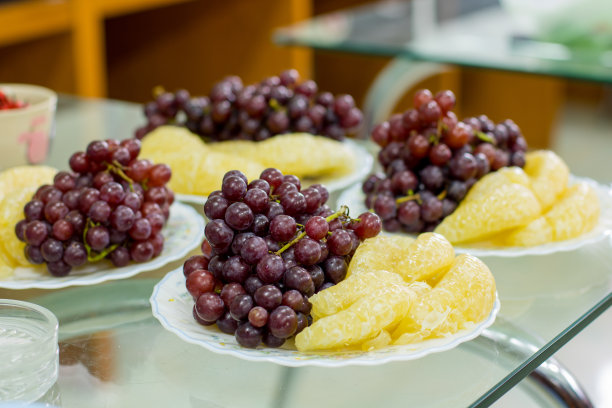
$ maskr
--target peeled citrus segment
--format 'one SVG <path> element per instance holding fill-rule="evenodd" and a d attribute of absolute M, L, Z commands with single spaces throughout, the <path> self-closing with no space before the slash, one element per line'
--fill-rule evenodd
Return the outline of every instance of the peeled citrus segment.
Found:
<path fill-rule="evenodd" d="M 568 184 L 569 176 L 569 169 L 563 160 L 553 152 L 549 150 L 541 150 L 531 152 L 526 154 L 526 162 L 524 170 L 531 180 L 531 188 L 534 193 L 540 202 L 543 211 L 547 211 L 559 197 L 563 192 Z"/>
<path fill-rule="evenodd" d="M 306 328 L 295 337 L 296 348 L 300 351 L 307 351 L 340 348 L 360 343 L 377 335 L 380 331 L 402 319 L 408 311 L 410 305 L 414 300 L 416 296 L 413 291 L 404 285 L 389 284 L 382 288 L 377 289 L 353 303 L 350 307 L 335 314 L 318 319 L 310 326 Z"/>
<path fill-rule="evenodd" d="M 25 166 L 19 166 L 10 168 L 0 172 L 0 202 L 5 197 L 10 195 L 12 192 L 25 186 L 35 186 L 37 187 L 44 184 L 52 184 L 54 176 L 57 172 L 57 170 L 51 167 L 42 165 L 29 165 Z"/>
<path fill-rule="evenodd" d="M 451 265 L 454 259 L 454 250 L 451 244 L 442 235 L 433 233 L 422 233 L 416 239 L 400 236 L 377 236 L 366 240 L 359 246 L 352 259 L 347 273 L 349 276 L 367 271 L 382 269 L 396 273 L 403 277 L 404 281 L 408 283 L 427 280 L 433 277 Z"/>
<path fill-rule="evenodd" d="M 507 244 L 517 246 L 527 246 L 540 245 L 548 242 L 561 241 L 577 237 L 594 228 L 598 221 L 600 210 L 599 201 L 596 193 L 591 187 L 584 183 L 578 183 L 568 188 L 550 210 L 543 215 L 524 227 L 513 231 L 506 237 Z"/>
<path fill-rule="evenodd" d="M 480 179 L 469 191 L 464 200 L 474 200 L 479 199 L 488 195 L 500 186 L 506 184 L 519 184 L 529 188 L 531 187 L 529 178 L 525 172 L 519 167 L 504 167 L 496 171 L 491 172 Z"/>
<path fill-rule="evenodd" d="M 448 216 L 436 227 L 435 232 L 444 235 L 452 244 L 485 239 L 490 236 L 505 230 L 529 223 L 540 215 L 541 209 L 540 203 L 530 189 L 520 184 L 502 184 L 487 195 L 474 200 L 463 200 L 455 211 Z"/>
<path fill-rule="evenodd" d="M 403 280 L 401 276 L 395 273 L 382 270 L 369 270 L 369 271 L 352 275 L 344 280 L 333 286 L 317 293 L 308 299 L 312 305 L 311 315 L 316 319 L 336 313 L 348 307 L 356 301 L 373 291 L 391 284 L 404 284 Z"/>
<path fill-rule="evenodd" d="M 477 258 L 468 254 L 462 254 L 457 257 L 449 270 L 434 288 L 421 294 L 410 308 L 408 313 L 392 334 L 395 344 L 407 344 L 429 338 L 448 336 L 482 321 L 489 315 L 494 305 L 496 288 L 494 278 L 487 266 Z"/>
<path fill-rule="evenodd" d="M 177 193 L 202 195 L 207 195 L 219 188 L 223 175 L 228 171 L 234 169 L 242 171 L 250 179 L 256 179 L 265 168 L 261 164 L 249 159 L 228 154 L 210 151 L 206 145 L 195 135 L 183 128 L 165 126 L 157 129 L 146 136 L 143 140 L 140 156 L 158 163 L 164 163 L 171 167 L 173 174 L 168 186 Z"/>
<path fill-rule="evenodd" d="M 406 254 L 408 247 L 415 239 L 404 236 L 394 236 L 378 235 L 365 240 L 360 244 L 350 262 L 347 273 L 347 277 L 353 275 L 351 274 L 377 270 L 394 270 L 395 267 Z"/>
<path fill-rule="evenodd" d="M 283 173 L 296 175 L 300 178 L 317 178 L 323 176 L 340 176 L 351 172 L 356 165 L 354 154 L 345 144 L 325 137 L 304 133 L 294 133 L 292 134 L 278 135 L 260 142 L 246 141 L 231 141 L 212 143 L 208 145 L 211 150 L 236 155 L 259 162 L 265 167 L 279 168 Z"/>
<path fill-rule="evenodd" d="M 19 220 L 24 218 L 23 209 L 38 187 L 26 187 L 12 191 L 10 197 L 6 197 L 0 203 L 0 248 L 8 259 L 10 264 L 17 266 L 27 266 L 31 265 L 25 257 L 24 253 L 25 243 L 21 242 L 15 234 L 15 226 Z"/>
<path fill-rule="evenodd" d="M 154 154 L 164 153 L 168 154 L 173 153 L 179 153 L 188 151 L 205 153 L 208 149 L 199 136 L 195 135 L 185 128 L 174 126 L 161 126 L 146 135 L 142 142 L 140 157 L 149 158 L 149 155 Z"/>
<path fill-rule="evenodd" d="M 7 278 L 13 275 L 13 267 L 12 267 L 7 263 L 5 261 L 2 256 L 2 254 L 0 254 L 0 280 L 6 278 Z"/>
<path fill-rule="evenodd" d="M 386 330 L 381 330 L 380 333 L 371 339 L 367 340 L 362 343 L 361 348 L 364 351 L 370 351 L 383 348 L 390 344 L 392 339 L 390 333 Z"/>

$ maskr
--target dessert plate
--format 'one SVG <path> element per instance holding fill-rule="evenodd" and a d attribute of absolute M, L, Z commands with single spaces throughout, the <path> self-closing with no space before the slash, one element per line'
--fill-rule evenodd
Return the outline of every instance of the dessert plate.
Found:
<path fill-rule="evenodd" d="M 563 251 L 570 251 L 601 241 L 611 234 L 612 230 L 612 186 L 603 185 L 589 178 L 570 176 L 570 185 L 579 182 L 584 182 L 591 186 L 596 192 L 600 202 L 600 216 L 598 224 L 590 231 L 576 238 L 529 247 L 502 247 L 482 242 L 465 245 L 454 245 L 455 251 L 459 253 L 467 253 L 479 257 L 491 256 L 504 257 L 517 257 L 527 255 L 545 255 Z M 359 214 L 367 210 L 365 206 L 365 195 L 362 191 L 360 182 L 342 193 L 338 199 L 338 205 L 347 205 L 354 214 Z M 410 235 L 406 233 L 396 233 L 382 232 L 391 236 L 395 234 Z"/>
<path fill-rule="evenodd" d="M 15 289 L 29 289 L 33 288 L 46 289 L 55 289 L 73 286 L 92 285 L 111 280 L 128 278 L 145 271 L 154 270 L 170 262 L 183 258 L 187 253 L 201 244 L 204 234 L 205 221 L 193 208 L 187 205 L 176 202 L 171 207 L 170 216 L 166 225 L 162 231 L 165 238 L 164 248 L 161 254 L 147 262 L 141 263 L 132 263 L 124 267 L 116 268 L 108 261 L 103 261 L 93 264 L 88 264 L 74 270 L 68 275 L 64 277 L 55 277 L 46 272 L 45 267 L 20 267 L 15 269 L 13 275 L 0 281 L 0 288 Z"/>
<path fill-rule="evenodd" d="M 336 177 L 322 177 L 314 179 L 303 179 L 302 182 L 305 187 L 312 184 L 321 184 L 325 185 L 330 194 L 349 187 L 355 183 L 360 182 L 371 172 L 373 164 L 373 157 L 364 146 L 355 141 L 347 139 L 342 142 L 350 148 L 353 153 L 355 160 L 355 166 L 353 171 L 348 174 Z M 175 195 L 176 199 L 182 202 L 198 205 L 202 205 L 206 202 L 207 196 L 176 193 Z"/>
<path fill-rule="evenodd" d="M 264 361 L 286 366 L 311 366 L 336 367 L 354 365 L 378 365 L 390 362 L 418 359 L 431 353 L 449 350 L 478 336 L 493 323 L 500 308 L 499 298 L 497 297 L 492 311 L 484 321 L 472 327 L 445 338 L 429 340 L 409 345 L 391 346 L 371 351 L 312 352 L 304 353 L 296 351 L 291 340 L 280 348 L 259 347 L 255 349 L 244 348 L 238 344 L 234 336 L 223 333 L 214 326 L 202 326 L 195 321 L 192 314 L 193 300 L 185 288 L 185 280 L 181 267 L 165 276 L 155 287 L 150 300 L 153 314 L 165 328 L 187 342 L 198 345 L 218 354 L 224 354 L 251 361 Z"/>

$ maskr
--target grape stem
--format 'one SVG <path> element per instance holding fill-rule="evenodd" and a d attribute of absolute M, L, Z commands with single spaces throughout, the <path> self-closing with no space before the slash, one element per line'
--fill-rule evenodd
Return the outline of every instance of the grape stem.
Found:
<path fill-rule="evenodd" d="M 415 200 L 416 200 L 418 204 L 422 204 L 422 201 L 420 196 L 417 192 L 416 194 L 410 194 L 406 196 L 402 197 L 396 199 L 396 204 L 400 204 L 404 202 Z"/>
<path fill-rule="evenodd" d="M 277 251 L 273 254 L 277 255 L 281 255 L 281 254 L 306 236 L 306 232 L 302 231 L 300 234 L 290 241 Z M 339 210 L 324 219 L 328 222 L 328 223 L 341 216 L 349 216 L 349 211 L 348 206 L 342 205 Z"/>
<path fill-rule="evenodd" d="M 120 244 L 114 244 L 99 253 L 95 253 L 92 249 L 87 243 L 86 238 L 87 233 L 91 225 L 92 226 L 97 226 L 100 224 L 95 223 L 88 217 L 83 233 L 83 243 L 85 247 L 87 255 L 87 260 L 90 262 L 97 262 L 105 258 L 109 254 L 117 248 Z"/>
<path fill-rule="evenodd" d="M 119 163 L 115 161 L 111 164 L 107 163 L 106 165 L 107 167 L 107 171 L 112 172 L 118 175 L 119 177 L 128 182 L 130 189 L 130 191 L 134 192 L 133 183 L 134 181 L 128 176 L 125 173 L 120 163 Z"/>
<path fill-rule="evenodd" d="M 494 145 L 496 145 L 496 140 L 492 137 L 483 132 L 479 131 L 476 131 L 475 134 L 477 138 L 483 141 L 488 142 Z"/>

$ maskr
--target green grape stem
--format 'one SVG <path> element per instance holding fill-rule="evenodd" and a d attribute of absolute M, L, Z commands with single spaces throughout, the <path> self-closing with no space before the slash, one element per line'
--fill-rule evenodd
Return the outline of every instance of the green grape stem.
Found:
<path fill-rule="evenodd" d="M 127 176 L 123 170 L 123 166 L 121 166 L 121 164 L 116 161 L 115 160 L 112 164 L 106 163 L 107 169 L 106 167 L 107 171 L 112 172 L 118 175 L 119 177 L 128 182 L 131 191 L 133 192 L 134 190 L 133 185 L 134 181 L 128 176 Z"/>
<path fill-rule="evenodd" d="M 401 197 L 400 197 L 395 200 L 398 205 L 404 202 L 415 200 L 416 200 L 418 204 L 422 204 L 422 201 L 420 196 L 418 193 L 414 194 L 410 191 L 409 191 L 407 196 Z"/>
<path fill-rule="evenodd" d="M 302 231 L 297 237 L 290 241 L 277 251 L 273 254 L 280 255 L 299 241 L 306 236 L 306 232 Z M 342 205 L 339 210 L 324 219 L 328 222 L 332 221 L 337 218 L 341 216 L 349 216 L 349 211 L 348 206 Z"/>
<path fill-rule="evenodd" d="M 496 145 L 496 140 L 492 137 L 483 132 L 479 131 L 476 131 L 475 134 L 477 138 L 483 141 L 488 142 L 494 145 Z"/>

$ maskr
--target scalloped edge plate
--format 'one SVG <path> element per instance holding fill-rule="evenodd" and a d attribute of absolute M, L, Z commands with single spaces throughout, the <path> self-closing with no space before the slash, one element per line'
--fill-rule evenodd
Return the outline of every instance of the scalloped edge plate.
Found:
<path fill-rule="evenodd" d="M 165 329 L 175 334 L 186 342 L 201 346 L 215 353 L 229 355 L 249 361 L 270 362 L 281 365 L 294 367 L 303 366 L 337 367 L 355 365 L 369 366 L 385 364 L 389 362 L 411 360 L 421 358 L 431 353 L 449 350 L 464 342 L 474 339 L 494 322 L 500 307 L 500 302 L 497 293 L 494 306 L 487 319 L 469 329 L 463 330 L 449 337 L 424 341 L 416 344 L 386 347 L 378 350 L 316 353 L 303 353 L 291 348 L 292 341 L 280 348 L 262 348 L 250 349 L 240 346 L 233 335 L 223 333 L 214 326 L 206 327 L 198 324 L 192 316 L 193 300 L 185 288 L 185 278 L 180 267 L 165 276 L 155 287 L 150 299 L 153 314 Z"/>
<path fill-rule="evenodd" d="M 490 247 L 474 244 L 468 246 L 454 245 L 455 253 L 467 253 L 479 257 L 495 256 L 500 257 L 516 257 L 528 255 L 546 255 L 564 251 L 571 251 L 601 241 L 612 233 L 612 188 L 588 178 L 574 176 L 570 176 L 570 184 L 585 182 L 595 189 L 600 201 L 600 217 L 597 226 L 590 231 L 578 237 L 572 239 L 530 247 Z M 344 204 L 357 214 L 367 211 L 364 204 L 365 196 L 361 189 L 362 184 L 358 183 L 341 194 L 337 201 L 339 205 Z M 382 232 L 388 235 L 403 235 L 416 236 L 411 234 Z"/>
<path fill-rule="evenodd" d="M 345 143 L 353 151 L 355 158 L 355 168 L 351 173 L 340 177 L 332 178 L 307 179 L 303 180 L 305 186 L 319 183 L 325 185 L 329 193 L 337 192 L 363 180 L 372 170 L 374 160 L 373 157 L 364 146 L 360 145 L 357 141 L 346 139 L 341 143 Z M 182 202 L 197 205 L 204 205 L 208 196 L 176 193 L 175 198 Z"/>
<path fill-rule="evenodd" d="M 205 220 L 190 206 L 176 202 L 171 207 L 169 220 L 163 230 L 165 239 L 164 248 L 161 255 L 145 263 L 135 263 L 119 268 L 115 268 L 107 261 L 78 268 L 65 277 L 54 277 L 38 268 L 19 267 L 15 269 L 14 274 L 9 278 L 0 281 L 0 288 L 13 289 L 55 289 L 73 286 L 94 285 L 105 281 L 129 278 L 142 272 L 154 270 L 171 262 L 182 258 L 190 251 L 200 245 L 204 237 Z"/>

